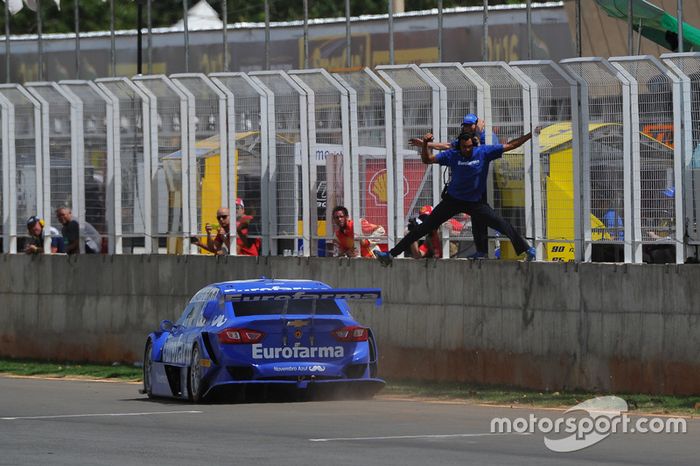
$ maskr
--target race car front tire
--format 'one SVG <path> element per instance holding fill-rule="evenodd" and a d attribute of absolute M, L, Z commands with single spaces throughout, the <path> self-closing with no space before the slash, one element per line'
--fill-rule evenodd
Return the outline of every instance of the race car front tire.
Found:
<path fill-rule="evenodd" d="M 151 340 L 149 339 L 146 345 L 144 353 L 143 372 L 143 391 L 149 398 L 153 398 L 152 375 L 152 362 L 151 355 L 153 346 Z"/>

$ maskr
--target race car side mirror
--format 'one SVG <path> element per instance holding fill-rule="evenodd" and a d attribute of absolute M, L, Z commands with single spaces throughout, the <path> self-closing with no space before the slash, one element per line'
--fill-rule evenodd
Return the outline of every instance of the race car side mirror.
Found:
<path fill-rule="evenodd" d="M 160 330 L 164 332 L 169 332 L 173 329 L 174 325 L 171 321 L 167 320 L 163 320 L 160 325 Z"/>

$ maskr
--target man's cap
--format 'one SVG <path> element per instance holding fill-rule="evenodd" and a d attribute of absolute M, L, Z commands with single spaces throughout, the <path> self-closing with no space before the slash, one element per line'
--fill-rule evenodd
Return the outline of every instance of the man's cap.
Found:
<path fill-rule="evenodd" d="M 429 215 L 432 213 L 433 209 L 434 208 L 430 205 L 423 205 L 419 210 L 419 214 L 422 215 L 424 214 Z"/>
<path fill-rule="evenodd" d="M 36 216 L 32 216 L 27 219 L 26 224 L 27 228 L 30 228 L 34 226 L 35 224 L 40 222 L 42 220 L 38 217 Z"/>
<path fill-rule="evenodd" d="M 236 202 L 236 206 L 239 206 L 244 207 L 244 203 L 242 199 L 241 198 L 237 198 L 235 204 Z"/>
<path fill-rule="evenodd" d="M 471 113 L 466 115 L 465 115 L 463 119 L 463 125 L 473 125 L 477 123 L 478 119 L 477 115 Z"/>
<path fill-rule="evenodd" d="M 668 198 L 674 198 L 675 196 L 675 187 L 673 186 L 671 187 L 665 188 L 662 192 L 663 195 Z"/>

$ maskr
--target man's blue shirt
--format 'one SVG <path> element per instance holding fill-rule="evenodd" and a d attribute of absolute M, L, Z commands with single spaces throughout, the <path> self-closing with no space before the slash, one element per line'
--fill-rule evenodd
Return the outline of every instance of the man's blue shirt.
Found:
<path fill-rule="evenodd" d="M 480 145 L 473 148 L 471 157 L 463 157 L 458 149 L 451 149 L 440 153 L 435 157 L 438 164 L 450 167 L 451 171 L 451 178 L 447 189 L 448 194 L 454 198 L 464 201 L 477 202 L 481 200 L 483 194 L 486 190 L 486 183 L 490 162 L 501 157 L 503 153 L 503 145 Z"/>

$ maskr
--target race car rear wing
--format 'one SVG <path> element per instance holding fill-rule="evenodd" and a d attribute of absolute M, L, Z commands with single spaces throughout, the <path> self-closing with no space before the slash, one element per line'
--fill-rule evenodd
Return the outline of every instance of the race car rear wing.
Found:
<path fill-rule="evenodd" d="M 303 300 L 337 299 L 352 300 L 375 300 L 377 306 L 382 305 L 381 296 L 381 289 L 373 288 L 337 288 L 333 289 L 282 290 L 224 291 L 224 297 L 225 301 L 234 303 L 239 302 L 274 301 Z"/>

